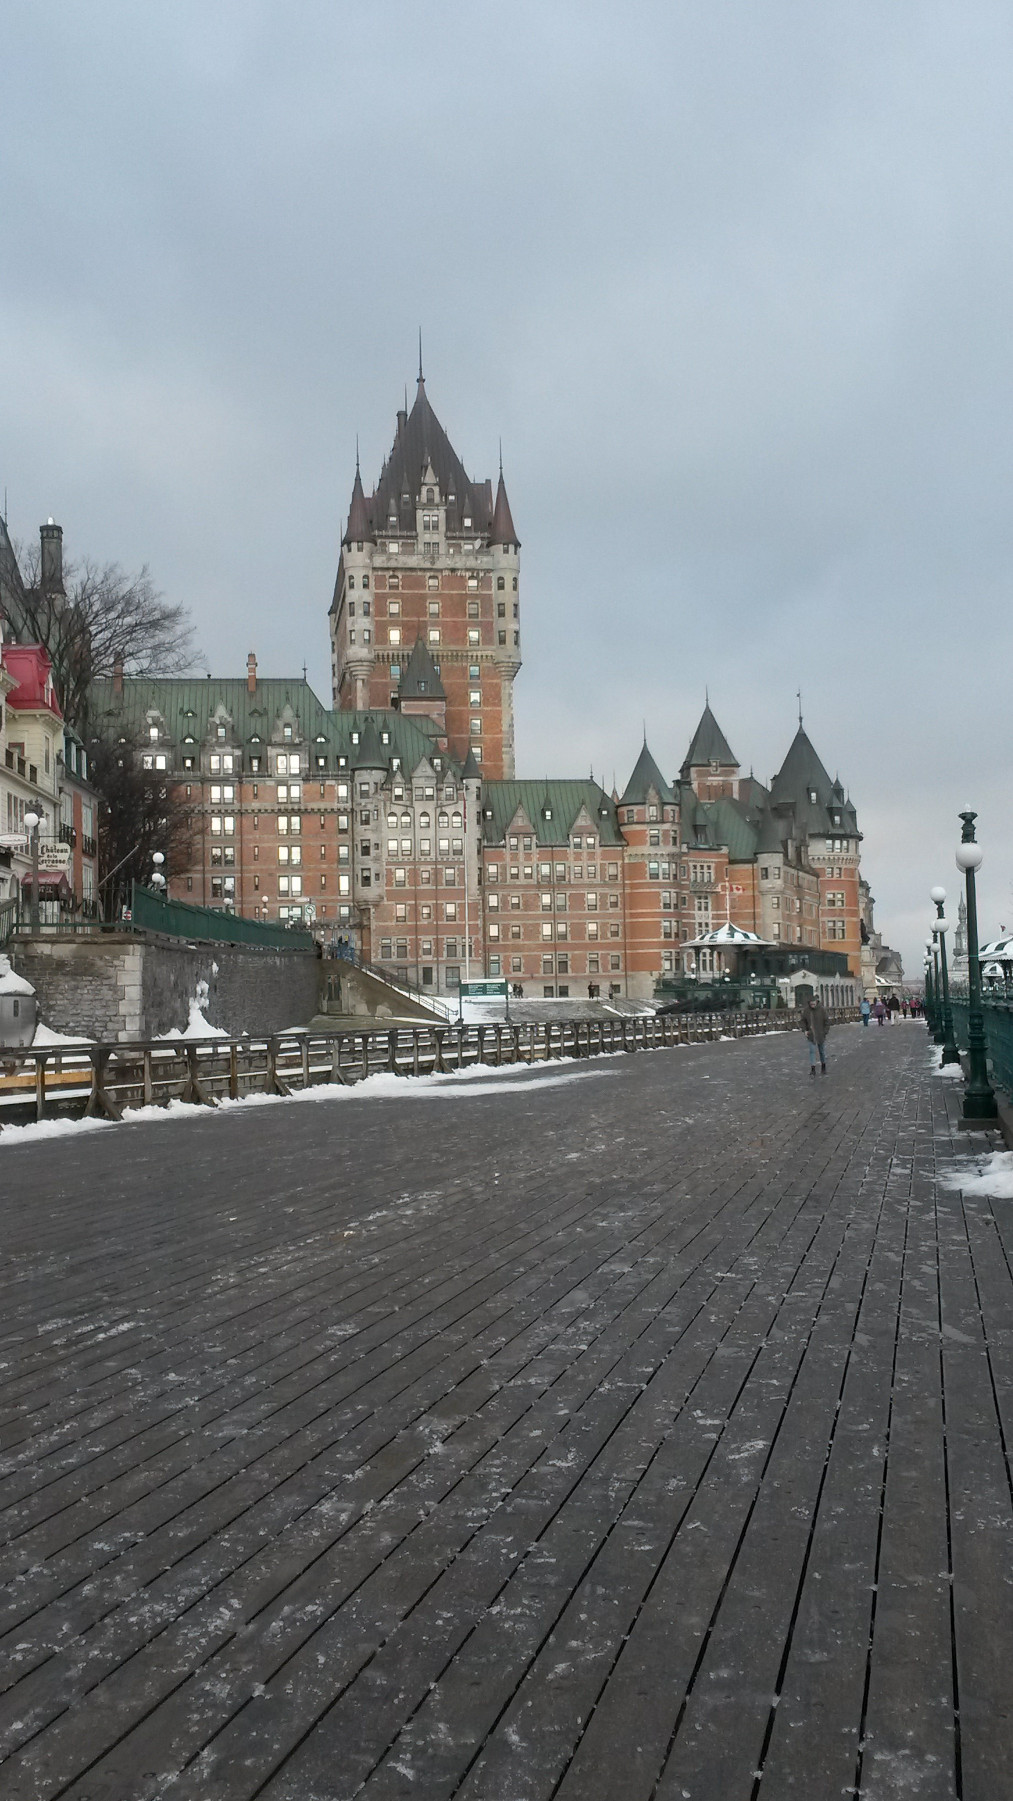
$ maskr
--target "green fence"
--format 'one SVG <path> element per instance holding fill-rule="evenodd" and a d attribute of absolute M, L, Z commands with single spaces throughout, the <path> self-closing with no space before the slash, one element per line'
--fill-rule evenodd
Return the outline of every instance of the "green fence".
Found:
<path fill-rule="evenodd" d="M 994 1081 L 1013 1100 L 1013 1002 L 1004 998 L 983 997 L 982 1008 L 986 1032 L 988 1059 Z M 968 1046 L 968 1004 L 966 996 L 959 995 L 951 998 L 955 1037 L 960 1050 L 966 1051 Z"/>
<path fill-rule="evenodd" d="M 162 898 L 150 890 L 135 883 L 132 888 L 131 923 L 134 928 L 190 940 L 227 942 L 268 950 L 297 951 L 305 952 L 316 948 L 312 933 L 278 924 L 250 920 L 234 914 Z"/>

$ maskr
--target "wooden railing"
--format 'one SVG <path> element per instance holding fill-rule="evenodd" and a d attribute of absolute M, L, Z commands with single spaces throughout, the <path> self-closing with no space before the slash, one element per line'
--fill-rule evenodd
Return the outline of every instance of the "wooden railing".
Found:
<path fill-rule="evenodd" d="M 119 1121 L 131 1109 L 175 1101 L 206 1106 L 259 1093 L 285 1096 L 321 1084 L 351 1085 L 384 1071 L 400 1077 L 451 1073 L 465 1068 L 579 1059 L 799 1028 L 797 1012 L 749 1012 L 677 1016 L 621 1016 L 546 1023 L 402 1026 L 398 1028 L 284 1033 L 261 1039 L 162 1040 L 80 1047 L 61 1046 L 0 1049 L 0 1126 L 61 1115 L 81 1115 Z M 850 1008 L 830 1014 L 836 1024 L 858 1017 Z"/>

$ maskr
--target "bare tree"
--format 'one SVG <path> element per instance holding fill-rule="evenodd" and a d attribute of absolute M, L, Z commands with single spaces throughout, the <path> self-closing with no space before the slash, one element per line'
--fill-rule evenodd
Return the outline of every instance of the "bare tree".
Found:
<path fill-rule="evenodd" d="M 41 580 L 40 554 L 37 545 L 17 550 L 26 590 L 21 606 L 27 635 L 46 646 L 53 664 L 54 683 L 64 716 L 84 737 L 88 735 L 90 688 L 94 680 L 111 675 L 120 662 L 126 675 L 173 675 L 192 669 L 199 655 L 193 644 L 193 626 L 183 605 L 168 601 L 154 587 L 147 565 L 132 575 L 115 563 L 98 564 L 87 557 L 67 567 L 64 578 L 65 593 L 45 589 Z"/>
<path fill-rule="evenodd" d="M 164 873 L 170 878 L 190 868 L 194 816 L 182 798 L 182 789 L 163 774 L 144 769 L 141 739 L 98 737 L 90 741 L 90 776 L 101 797 L 98 810 L 99 883 L 105 917 L 118 917 L 122 906 L 129 903 L 131 881 L 150 885 L 153 852 L 160 851 L 166 858 Z"/>

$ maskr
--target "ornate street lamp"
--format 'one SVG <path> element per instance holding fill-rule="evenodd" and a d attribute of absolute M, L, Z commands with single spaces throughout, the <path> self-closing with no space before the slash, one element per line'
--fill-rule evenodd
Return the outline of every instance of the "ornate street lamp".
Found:
<path fill-rule="evenodd" d="M 157 851 L 152 854 L 153 871 L 150 880 L 150 884 L 162 898 L 168 898 L 164 892 L 167 888 L 167 883 L 162 867 L 165 862 L 164 853 Z"/>
<path fill-rule="evenodd" d="M 945 890 L 939 885 L 930 890 L 930 897 L 936 905 L 937 917 L 933 929 L 938 941 L 942 988 L 942 1042 L 943 1050 L 941 1065 L 959 1063 L 959 1053 L 955 1039 L 949 992 L 945 934 L 949 926 L 944 914 Z"/>
<path fill-rule="evenodd" d="M 936 998 L 933 988 L 932 976 L 933 948 L 933 941 L 931 937 L 925 940 L 925 1010 L 926 1022 L 930 1035 L 935 1033 L 935 1014 Z"/>
<path fill-rule="evenodd" d="M 933 1042 L 941 1046 L 944 1040 L 942 992 L 938 946 L 938 942 L 933 929 L 932 948 L 934 999 L 934 1019 Z"/>
<path fill-rule="evenodd" d="M 976 904 L 975 874 L 982 862 L 982 852 L 975 839 L 976 812 L 968 809 L 961 811 L 962 839 L 956 850 L 956 866 L 964 874 L 966 887 L 968 973 L 969 1002 L 968 1007 L 968 1075 L 965 1087 L 962 1120 L 966 1126 L 997 1118 L 997 1104 L 988 1076 L 985 1026 L 982 1009 Z"/>
<path fill-rule="evenodd" d="M 39 894 L 39 829 L 41 822 L 41 815 L 31 810 L 24 813 L 24 823 L 30 834 L 30 839 L 32 870 L 30 923 L 32 933 L 37 934 L 40 929 Z"/>

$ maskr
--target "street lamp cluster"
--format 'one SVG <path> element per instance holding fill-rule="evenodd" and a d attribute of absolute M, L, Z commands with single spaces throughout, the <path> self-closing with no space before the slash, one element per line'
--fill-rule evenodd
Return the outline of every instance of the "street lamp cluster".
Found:
<path fill-rule="evenodd" d="M 987 1071 L 987 1051 L 978 950 L 975 877 L 982 860 L 982 851 L 975 838 L 976 813 L 968 808 L 961 812 L 962 836 L 956 851 L 956 865 L 965 878 L 967 921 L 968 991 L 968 1065 L 963 1104 L 962 1120 L 965 1125 L 981 1125 L 997 1117 L 997 1104 Z M 925 942 L 926 1019 L 935 1043 L 942 1047 L 941 1065 L 960 1063 L 955 1039 L 949 989 L 946 941 L 948 923 L 944 915 L 945 889 L 935 886 L 929 894 L 937 910 L 931 935 Z"/>

